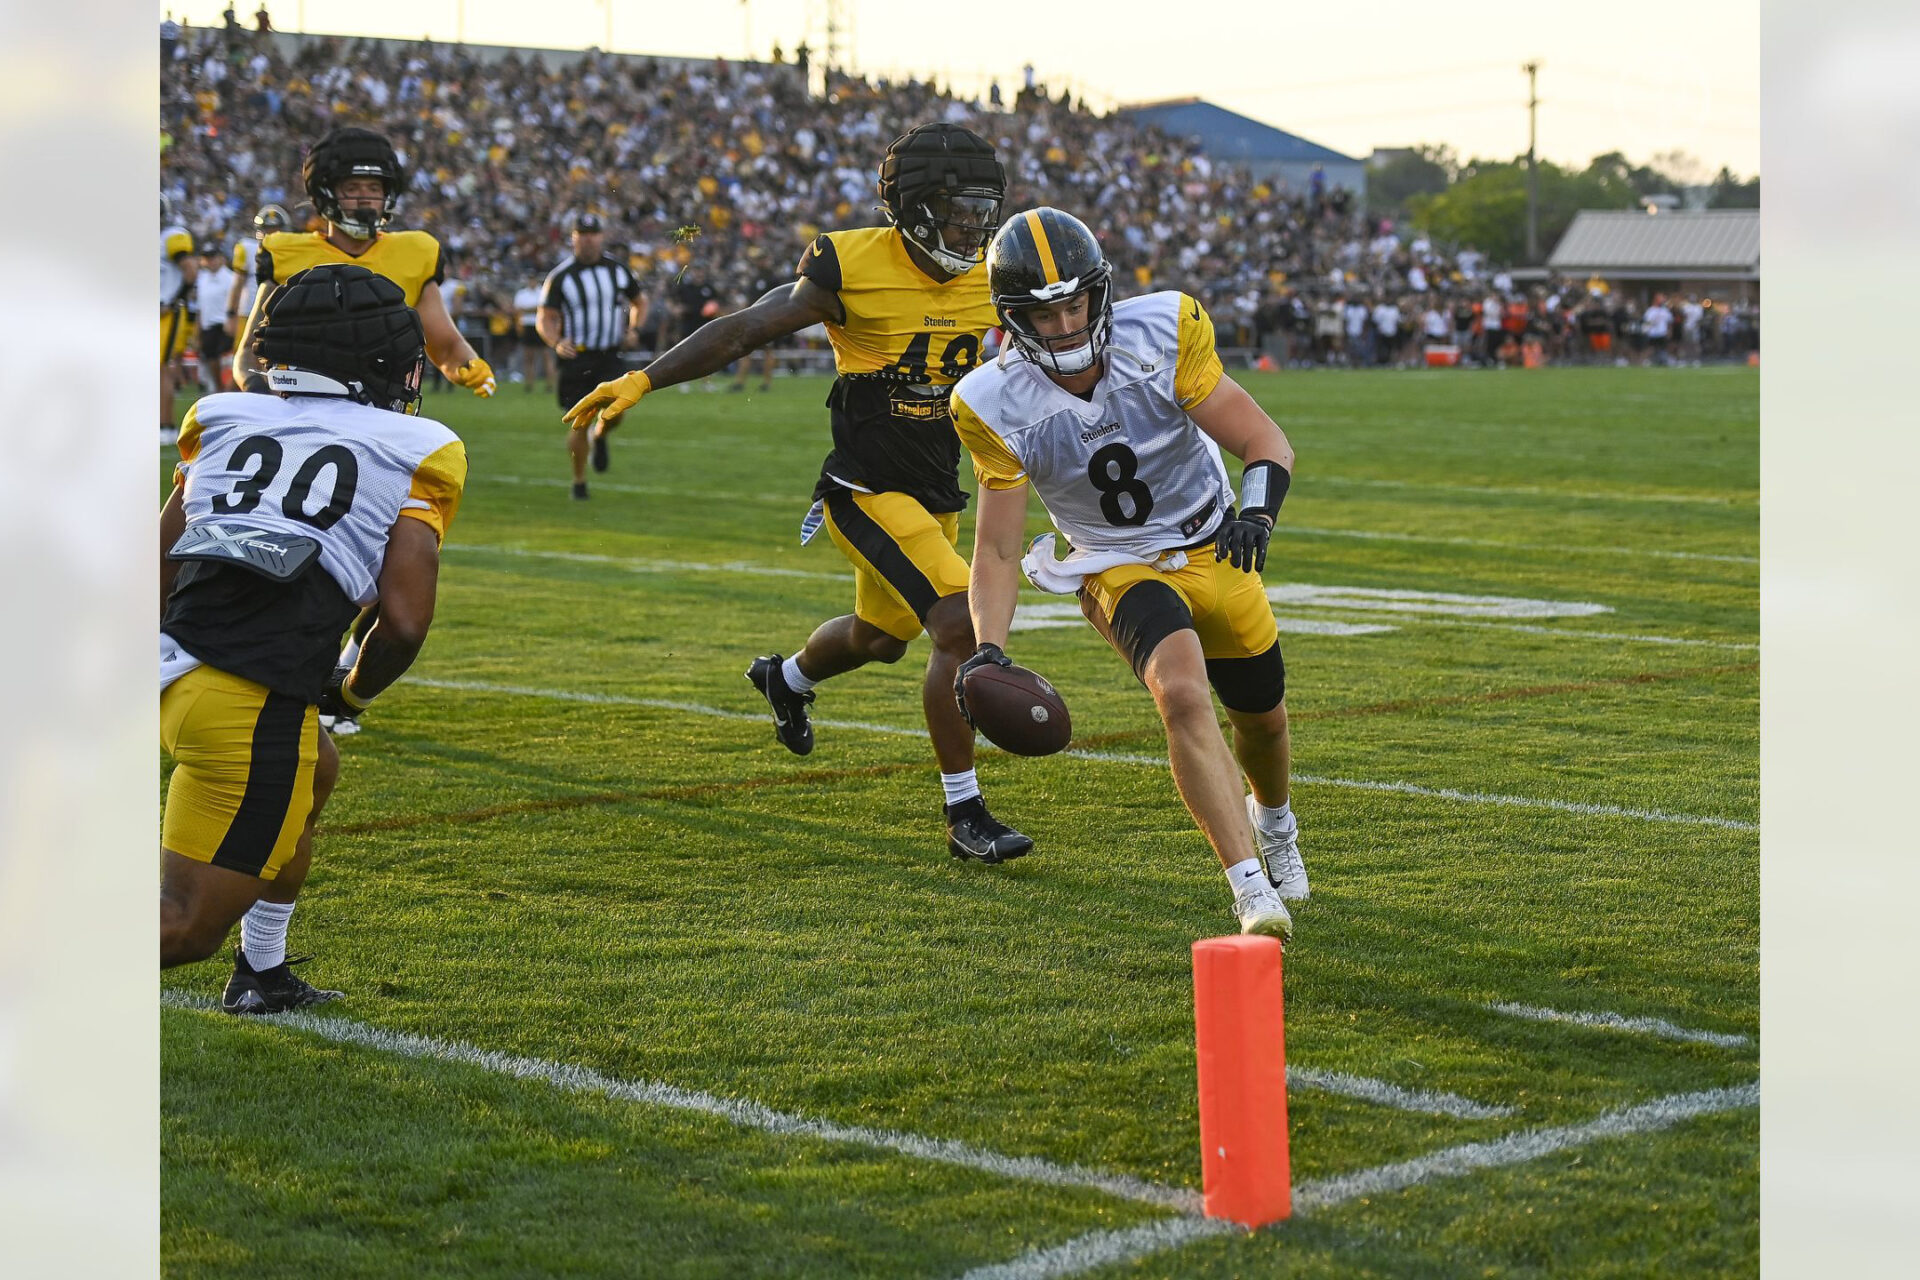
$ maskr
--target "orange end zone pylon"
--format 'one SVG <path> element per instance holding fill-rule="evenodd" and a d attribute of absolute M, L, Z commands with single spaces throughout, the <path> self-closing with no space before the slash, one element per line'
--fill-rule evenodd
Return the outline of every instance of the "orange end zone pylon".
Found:
<path fill-rule="evenodd" d="M 1255 1228 L 1290 1216 L 1291 1208 L 1282 991 L 1282 947 L 1277 937 L 1243 935 L 1199 940 L 1193 944 L 1196 1038 L 1205 1215 Z"/>

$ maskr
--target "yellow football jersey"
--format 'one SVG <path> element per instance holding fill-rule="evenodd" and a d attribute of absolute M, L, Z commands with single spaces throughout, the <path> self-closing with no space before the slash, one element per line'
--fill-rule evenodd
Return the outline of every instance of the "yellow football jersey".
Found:
<path fill-rule="evenodd" d="M 825 326 L 841 375 L 882 375 L 893 380 L 939 386 L 951 385 L 979 362 L 980 340 L 997 321 L 983 267 L 943 282 L 931 278 L 909 256 L 903 236 L 891 226 L 824 233 L 813 240 L 799 264 L 798 273 L 839 296 L 846 313 L 845 323 Z"/>
<path fill-rule="evenodd" d="M 393 281 L 403 289 L 408 306 L 416 306 L 425 283 L 443 281 L 445 272 L 439 243 L 430 233 L 414 230 L 378 234 L 366 250 L 355 256 L 337 248 L 320 232 L 272 232 L 260 240 L 255 275 L 259 283 L 281 283 L 300 270 L 325 263 L 358 264 Z"/>

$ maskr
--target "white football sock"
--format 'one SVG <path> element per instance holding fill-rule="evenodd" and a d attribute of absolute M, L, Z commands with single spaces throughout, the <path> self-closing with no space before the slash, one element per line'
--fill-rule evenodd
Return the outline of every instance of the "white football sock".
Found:
<path fill-rule="evenodd" d="M 359 640 L 349 636 L 338 658 L 337 665 L 351 669 L 357 661 L 361 648 Z"/>
<path fill-rule="evenodd" d="M 941 773 L 941 779 L 946 797 L 946 803 L 950 806 L 981 795 L 976 769 L 970 769 L 959 773 Z"/>
<path fill-rule="evenodd" d="M 1290 798 L 1277 808 L 1270 808 L 1261 804 L 1255 798 L 1255 808 L 1256 820 L 1261 827 L 1272 831 L 1283 832 L 1297 826 L 1297 821 L 1291 809 Z"/>
<path fill-rule="evenodd" d="M 263 899 L 257 901 L 241 919 L 241 947 L 249 964 L 256 972 L 280 965 L 285 959 L 288 928 L 296 903 L 273 903 Z"/>
<path fill-rule="evenodd" d="M 1254 856 L 1226 869 L 1226 876 L 1237 900 L 1258 888 L 1271 886 L 1261 859 Z"/>
<path fill-rule="evenodd" d="M 781 670 L 784 681 L 794 692 L 803 693 L 814 689 L 818 682 L 807 677 L 799 666 L 796 657 L 787 657 L 782 663 Z"/>

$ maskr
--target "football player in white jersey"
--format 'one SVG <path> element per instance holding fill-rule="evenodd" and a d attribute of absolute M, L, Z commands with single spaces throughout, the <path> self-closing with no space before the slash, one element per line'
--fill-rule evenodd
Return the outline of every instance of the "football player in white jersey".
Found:
<path fill-rule="evenodd" d="M 181 375 L 180 358 L 190 347 L 195 332 L 189 310 L 198 271 L 193 239 L 185 227 L 175 221 L 170 200 L 163 194 L 160 199 L 161 222 L 160 243 L 161 347 L 160 434 L 162 444 L 172 444 L 177 436 L 173 418 L 174 398 Z"/>
<path fill-rule="evenodd" d="M 1242 931 L 1290 937 L 1293 925 L 1284 900 L 1307 898 L 1308 885 L 1289 799 L 1290 746 L 1277 627 L 1259 574 L 1295 457 L 1283 431 L 1222 369 L 1207 312 L 1185 293 L 1161 292 L 1113 303 L 1110 266 L 1090 229 L 1058 209 L 1040 208 L 1009 217 L 988 248 L 989 287 L 1009 343 L 999 358 L 965 375 L 952 395 L 954 425 L 971 452 L 980 489 L 969 606 L 980 649 L 961 667 L 954 693 L 966 712 L 961 680 L 974 666 L 1010 663 L 1002 649 L 1013 617 L 1021 568 L 1041 589 L 1079 594 L 1084 612 L 1150 691 L 1166 727 L 1174 785 L 1226 870 Z M 1050 534 L 1021 555 L 1030 484 L 1073 551 L 1056 561 Z M 1238 511 L 1221 456 L 1222 447 L 1246 462 Z M 1219 729 L 1209 685 L 1234 726 L 1231 753 Z"/>
<path fill-rule="evenodd" d="M 177 763 L 167 789 L 162 831 L 161 966 L 165 968 L 207 958 L 240 920 L 241 942 L 222 1004 L 231 1013 L 272 1013 L 338 998 L 292 974 L 285 953 L 287 927 L 310 861 L 314 819 L 337 779 L 338 757 L 317 713 L 359 710 L 407 670 L 425 640 L 435 605 L 439 545 L 459 505 L 467 468 L 463 444 L 447 427 L 416 415 L 425 360 L 423 329 L 399 286 L 359 265 L 323 264 L 284 281 L 263 310 L 256 349 L 270 393 L 220 393 L 197 400 L 182 423 L 176 485 L 161 514 L 161 742 Z M 339 635 L 357 613 L 378 600 L 381 613 L 351 669 L 334 665 Z"/>

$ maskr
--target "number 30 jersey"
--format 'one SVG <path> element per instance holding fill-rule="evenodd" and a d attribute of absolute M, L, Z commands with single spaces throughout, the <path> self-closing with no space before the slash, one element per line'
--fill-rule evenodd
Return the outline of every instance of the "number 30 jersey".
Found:
<path fill-rule="evenodd" d="M 816 498 L 837 487 L 909 494 L 932 513 L 959 511 L 967 499 L 958 486 L 959 449 L 947 402 L 951 386 L 978 363 L 982 338 L 997 321 L 983 267 L 941 282 L 928 275 L 910 257 L 902 234 L 891 226 L 824 233 L 814 239 L 802 258 L 797 273 L 838 296 L 845 312 L 845 323 L 825 326 L 835 355 L 837 378 L 828 402 L 832 412 L 833 451 L 825 462 Z"/>
<path fill-rule="evenodd" d="M 215 526 L 318 541 L 315 563 L 291 581 L 275 581 L 238 565 L 197 560 L 182 563 L 164 613 L 161 630 L 190 655 L 207 664 L 295 696 L 314 696 L 331 671 L 340 635 L 358 609 L 375 601 L 390 532 L 399 518 L 419 519 L 443 539 L 460 503 L 468 469 L 463 444 L 453 432 L 436 421 L 382 410 L 334 397 L 225 393 L 203 397 L 191 407 L 180 429 L 177 473 L 189 531 Z"/>
<path fill-rule="evenodd" d="M 1213 323 L 1196 299 L 1169 290 L 1115 303 L 1105 372 L 1087 400 L 1062 389 L 1035 363 L 1013 351 L 963 377 L 952 396 L 955 428 L 972 455 L 977 479 L 987 488 L 1008 489 L 1032 481 L 1056 527 L 1077 550 L 1130 553 L 1144 558 L 1209 540 L 1233 498 L 1219 447 L 1196 427 L 1187 413 L 1210 395 L 1225 375 L 1215 348 Z"/>

